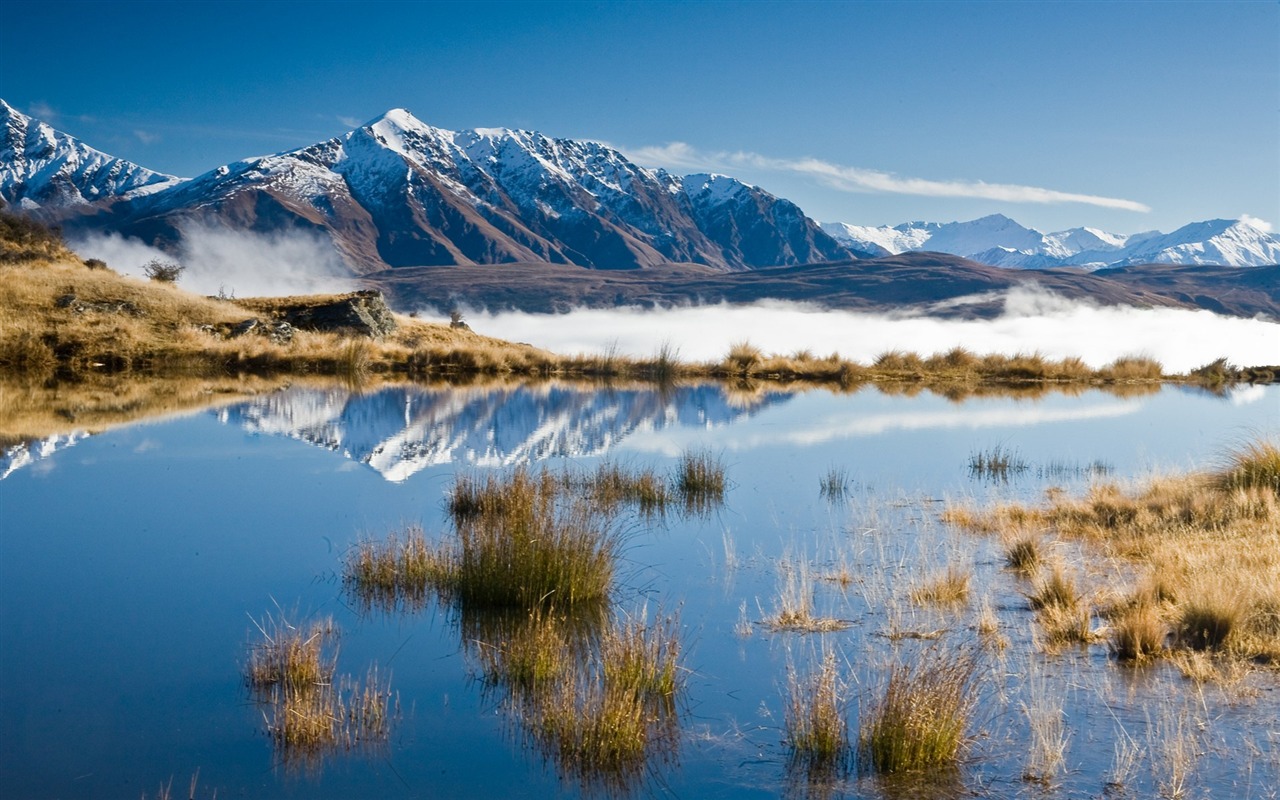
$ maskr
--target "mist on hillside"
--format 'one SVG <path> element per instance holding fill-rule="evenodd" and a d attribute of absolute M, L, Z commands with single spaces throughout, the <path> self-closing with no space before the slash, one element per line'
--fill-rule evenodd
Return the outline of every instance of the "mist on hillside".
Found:
<path fill-rule="evenodd" d="M 319 236 L 299 231 L 258 234 L 215 226 L 192 224 L 183 227 L 179 253 L 174 255 L 118 234 L 93 233 L 71 238 L 67 243 L 81 258 L 100 258 L 119 273 L 143 277 L 145 265 L 154 260 L 181 264 L 186 268 L 178 282 L 182 288 L 199 294 L 241 297 L 343 292 L 356 288 L 343 262 L 331 243 Z"/>
<path fill-rule="evenodd" d="M 1280 325 L 1259 320 L 1221 316 L 1205 310 L 1161 309 L 1103 306 L 1065 299 L 1039 290 L 1016 289 L 1006 294 L 1003 314 L 991 320 L 946 319 L 915 313 L 878 314 L 825 310 L 809 305 L 766 300 L 746 306 L 715 305 L 664 309 L 583 309 L 557 315 L 516 312 L 470 312 L 465 315 L 472 328 L 484 334 L 531 344 L 563 354 L 615 352 L 638 357 L 651 356 L 664 346 L 676 349 L 681 360 L 719 360 L 734 343 L 748 341 L 766 353 L 789 354 L 806 350 L 819 357 L 838 352 L 841 356 L 868 364 L 878 355 L 893 350 L 932 354 L 960 346 L 979 354 L 1037 353 L 1055 359 L 1074 356 L 1097 368 L 1125 356 L 1146 356 L 1160 361 L 1167 371 L 1185 372 L 1223 357 L 1241 366 L 1280 364 Z"/>

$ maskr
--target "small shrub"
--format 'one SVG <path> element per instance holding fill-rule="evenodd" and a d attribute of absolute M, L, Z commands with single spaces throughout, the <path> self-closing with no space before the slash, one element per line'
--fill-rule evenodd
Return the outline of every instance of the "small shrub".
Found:
<path fill-rule="evenodd" d="M 83 262 L 86 267 L 92 270 L 98 270 L 107 269 L 107 265 L 105 261 L 97 258 L 89 258 Z"/>
<path fill-rule="evenodd" d="M 182 265 L 172 262 L 168 262 L 157 259 L 153 259 L 143 266 L 143 273 L 150 280 L 163 283 L 176 283 L 185 269 Z"/>

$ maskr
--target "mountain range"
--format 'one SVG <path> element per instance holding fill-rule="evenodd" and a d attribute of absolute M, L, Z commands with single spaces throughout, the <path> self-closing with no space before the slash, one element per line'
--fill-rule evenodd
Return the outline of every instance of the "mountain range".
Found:
<path fill-rule="evenodd" d="M 0 199 L 76 231 L 111 231 L 168 249 L 178 249 L 186 225 L 218 225 L 264 233 L 303 229 L 329 238 L 356 276 L 401 267 L 530 263 L 562 264 L 597 269 L 635 269 L 667 264 L 695 264 L 726 272 L 893 255 L 922 250 L 952 254 L 992 266 L 1041 269 L 1067 266 L 1091 269 L 1151 263 L 1257 266 L 1280 263 L 1280 240 L 1253 219 L 1197 221 L 1168 234 L 1155 231 L 1126 235 L 1084 227 L 1045 234 L 998 214 L 966 222 L 912 222 L 877 228 L 834 222 L 818 225 L 791 202 L 731 177 L 705 173 L 680 176 L 636 165 L 617 150 L 596 142 L 553 138 L 534 132 L 493 128 L 456 132 L 428 126 L 404 109 L 395 109 L 341 136 L 300 149 L 223 165 L 190 180 L 162 174 L 96 150 L 0 101 L 4 140 L 0 152 Z"/>
<path fill-rule="evenodd" d="M 1098 269 L 1143 264 L 1185 264 L 1248 267 L 1280 263 L 1280 237 L 1273 236 L 1264 224 L 1247 217 L 1239 220 L 1212 220 L 1188 224 L 1168 234 L 1154 231 L 1125 235 L 1084 227 L 1046 234 L 1024 226 L 1003 215 L 997 214 L 970 221 L 945 223 L 913 222 L 894 226 L 868 227 L 836 222 L 822 224 L 823 229 L 850 248 L 889 256 L 911 251 L 928 251 L 948 253 L 993 266 L 1040 269 L 1063 267 Z"/>
<path fill-rule="evenodd" d="M 214 225 L 263 233 L 302 229 L 329 238 L 355 275 L 396 267 L 538 262 L 601 269 L 634 269 L 669 263 L 694 263 L 725 271 L 826 261 L 859 255 L 824 232 L 793 203 L 727 176 L 698 174 L 681 177 L 635 165 L 616 150 L 595 142 L 551 138 L 535 132 L 500 129 L 455 132 L 431 127 L 399 108 L 339 137 L 301 149 L 224 165 L 187 181 L 156 173 L 97 151 L 0 102 L 5 139 L 0 154 L 0 198 L 60 224 L 71 234 L 87 230 L 111 231 L 164 248 L 177 248 L 187 224 Z"/>

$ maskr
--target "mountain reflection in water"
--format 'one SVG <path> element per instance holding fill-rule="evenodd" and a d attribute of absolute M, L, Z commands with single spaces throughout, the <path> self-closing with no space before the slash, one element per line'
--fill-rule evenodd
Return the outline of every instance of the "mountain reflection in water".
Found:
<path fill-rule="evenodd" d="M 398 386 L 366 393 L 345 389 L 291 389 L 216 411 L 219 420 L 253 433 L 290 437 L 338 452 L 381 473 L 388 481 L 401 482 L 428 466 L 451 463 L 479 466 L 502 466 L 554 458 L 600 455 L 636 431 L 681 427 L 720 427 L 790 399 L 787 392 L 765 392 L 749 396 L 731 395 L 717 385 L 609 389 L 555 385 L 530 386 L 518 385 L 496 389 L 432 389 Z"/>

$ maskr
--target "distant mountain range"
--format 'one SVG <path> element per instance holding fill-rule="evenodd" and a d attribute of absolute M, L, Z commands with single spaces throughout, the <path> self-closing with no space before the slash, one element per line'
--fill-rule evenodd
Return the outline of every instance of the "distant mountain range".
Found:
<path fill-rule="evenodd" d="M 1256 266 L 1280 263 L 1280 239 L 1249 220 L 1214 220 L 1189 224 L 1167 235 L 1156 231 L 1123 236 L 1086 227 L 1045 234 L 998 214 L 966 222 L 912 222 L 890 227 L 866 227 L 837 222 L 818 225 L 792 203 L 728 176 L 708 174 L 680 176 L 639 166 L 606 145 L 499 128 L 454 132 L 430 126 L 398 108 L 341 136 L 300 149 L 221 166 L 190 180 L 162 174 L 96 150 L 0 101 L 4 140 L 0 152 L 0 199 L 76 231 L 117 232 L 169 250 L 178 248 L 185 225 L 212 224 L 264 233 L 303 229 L 329 238 L 356 276 L 401 267 L 530 263 L 562 264 L 597 269 L 631 269 L 690 263 L 728 272 L 886 256 L 923 250 L 953 254 L 992 266 L 1039 269 L 1068 266 L 1092 269 L 1150 263 Z"/>
<path fill-rule="evenodd" d="M 1126 235 L 1109 233 L 1093 228 L 1077 228 L 1046 234 L 1023 226 L 1006 216 L 997 214 L 966 222 L 938 223 L 912 222 L 890 227 L 864 227 L 841 223 L 823 223 L 822 228 L 850 248 L 891 256 L 911 251 L 928 251 L 948 253 L 993 266 L 1041 269 L 1068 266 L 1095 269 L 1143 264 L 1185 264 L 1248 267 L 1280 263 L 1280 239 L 1251 219 L 1206 221 L 1188 224 L 1168 234 L 1155 231 Z"/>

